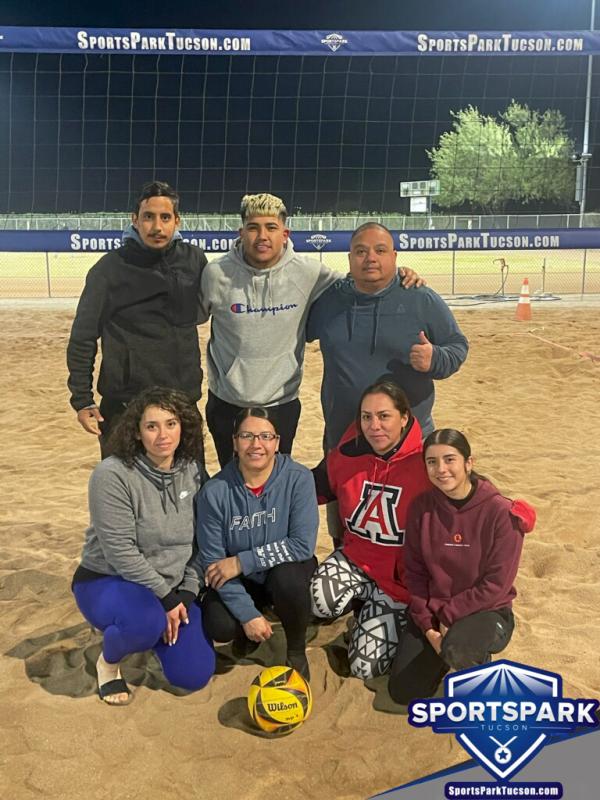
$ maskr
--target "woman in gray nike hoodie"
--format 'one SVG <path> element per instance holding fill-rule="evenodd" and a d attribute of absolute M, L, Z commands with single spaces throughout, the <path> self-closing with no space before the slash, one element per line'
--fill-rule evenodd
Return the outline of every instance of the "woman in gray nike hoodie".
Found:
<path fill-rule="evenodd" d="M 154 387 L 139 394 L 127 408 L 111 436 L 112 456 L 99 463 L 91 475 L 89 486 L 90 521 L 80 563 L 73 578 L 73 591 L 79 608 L 90 623 L 103 632 L 103 649 L 97 663 L 99 696 L 112 706 L 126 704 L 132 696 L 119 671 L 120 661 L 130 653 L 153 649 L 160 661 L 167 679 L 174 685 L 191 690 L 202 689 L 214 672 L 214 652 L 203 631 L 200 608 L 193 603 L 200 586 L 200 571 L 194 545 L 194 496 L 208 477 L 204 468 L 201 418 L 195 405 L 182 392 Z"/>

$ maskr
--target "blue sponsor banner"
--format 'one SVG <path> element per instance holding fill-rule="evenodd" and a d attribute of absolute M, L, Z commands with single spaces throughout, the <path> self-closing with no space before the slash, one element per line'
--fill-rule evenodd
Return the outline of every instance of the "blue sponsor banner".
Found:
<path fill-rule="evenodd" d="M 418 230 L 392 231 L 396 248 L 399 253 L 414 252 L 444 252 L 478 250 L 600 249 L 600 228 L 576 229 L 454 230 Z M 0 252 L 106 252 L 120 247 L 122 232 L 117 230 L 105 231 L 89 230 L 67 231 L 49 231 L 0 231 Z M 351 231 L 333 231 L 327 232 L 291 231 L 295 250 L 299 252 L 348 252 L 350 245 Z M 232 231 L 181 231 L 184 240 L 211 253 L 227 252 L 237 239 L 237 233 Z"/>
<path fill-rule="evenodd" d="M 104 53 L 219 55 L 443 55 L 592 55 L 600 53 L 600 32 L 590 31 L 361 31 L 326 30 L 318 31 L 264 30 L 158 29 L 19 27 L 0 27 L 0 51 L 15 52 Z"/>
<path fill-rule="evenodd" d="M 420 231 L 402 231 L 394 232 L 396 248 L 399 252 L 428 251 L 500 250 L 575 249 L 600 248 L 600 228 L 576 228 L 574 229 L 511 229 Z"/>

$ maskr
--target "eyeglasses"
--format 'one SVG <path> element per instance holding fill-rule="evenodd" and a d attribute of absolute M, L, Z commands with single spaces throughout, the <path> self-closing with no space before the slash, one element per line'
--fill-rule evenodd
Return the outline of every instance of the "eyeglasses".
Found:
<path fill-rule="evenodd" d="M 252 442 L 256 439 L 265 442 L 269 442 L 279 438 L 277 434 L 270 432 L 261 432 L 257 434 L 247 431 L 243 431 L 236 434 L 235 433 L 235 437 L 243 441 Z"/>

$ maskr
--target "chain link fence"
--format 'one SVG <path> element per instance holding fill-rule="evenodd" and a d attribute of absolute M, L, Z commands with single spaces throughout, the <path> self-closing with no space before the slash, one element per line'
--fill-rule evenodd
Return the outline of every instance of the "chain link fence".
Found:
<path fill-rule="evenodd" d="M 295 213 L 288 216 L 287 223 L 291 230 L 302 231 L 341 231 L 354 230 L 364 222 L 377 222 L 393 230 L 465 230 L 488 229 L 492 230 L 570 228 L 591 228 L 600 227 L 600 212 L 590 212 L 583 214 L 513 214 L 509 215 L 427 214 L 409 215 L 389 213 L 376 214 L 316 215 L 306 215 Z M 108 214 L 90 213 L 68 215 L 64 214 L 0 215 L 0 231 L 89 230 L 105 231 L 124 230 L 131 222 L 131 214 Z M 181 219 L 181 231 L 237 231 L 240 226 L 240 215 L 224 215 L 184 214 Z"/>
<path fill-rule="evenodd" d="M 398 265 L 410 267 L 427 279 L 429 285 L 439 293 L 445 295 L 487 295 L 518 294 L 524 278 L 528 278 L 532 294 L 583 295 L 600 294 L 600 250 L 594 249 L 562 250 L 494 251 L 411 252 L 398 254 Z M 101 257 L 101 253 L 21 253 L 0 253 L 0 298 L 67 298 L 80 296 L 88 269 Z M 335 252 L 319 253 L 313 255 L 344 275 L 348 269 L 347 253 Z M 216 258 L 219 254 L 207 254 L 209 259 Z"/>

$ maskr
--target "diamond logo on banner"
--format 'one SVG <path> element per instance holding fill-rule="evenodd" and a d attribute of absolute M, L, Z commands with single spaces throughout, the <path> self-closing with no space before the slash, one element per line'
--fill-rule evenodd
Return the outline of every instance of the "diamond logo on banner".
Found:
<path fill-rule="evenodd" d="M 336 52 L 343 45 L 348 44 L 348 40 L 345 39 L 341 34 L 337 33 L 331 33 L 323 39 L 322 38 L 321 43 L 327 45 L 332 52 Z"/>
<path fill-rule="evenodd" d="M 316 250 L 320 251 L 327 245 L 331 243 L 331 239 L 326 236 L 322 234 L 313 234 L 305 240 L 307 244 L 312 245 Z"/>

